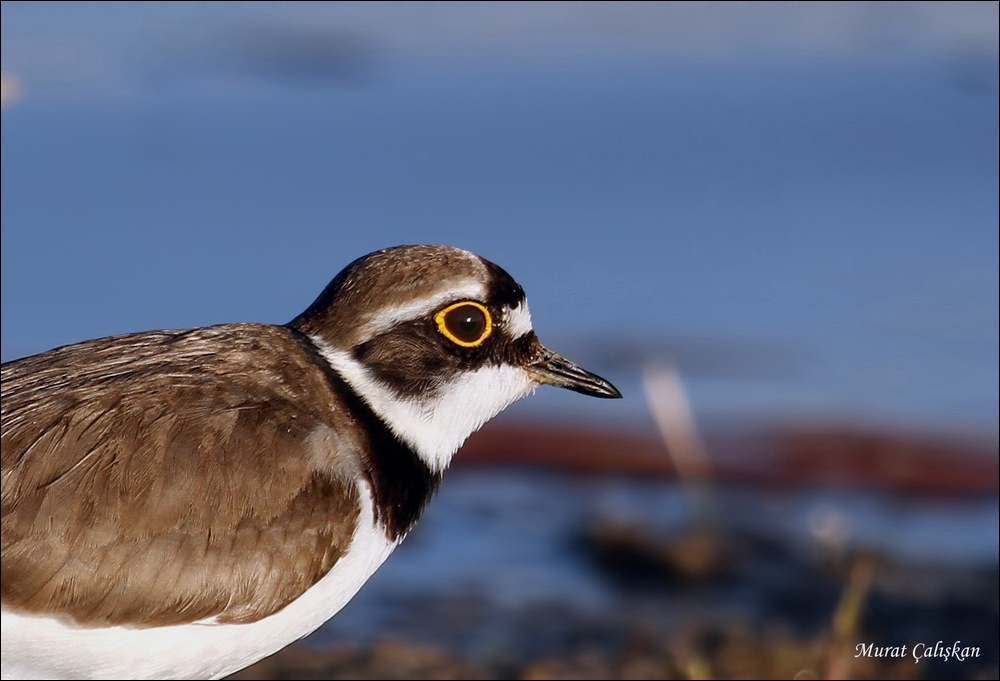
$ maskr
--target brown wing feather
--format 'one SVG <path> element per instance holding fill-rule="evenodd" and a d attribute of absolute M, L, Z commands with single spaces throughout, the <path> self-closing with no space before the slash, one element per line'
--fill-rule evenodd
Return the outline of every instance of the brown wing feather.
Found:
<path fill-rule="evenodd" d="M 58 349 L 2 366 L 2 596 L 4 606 L 35 613 L 67 612 L 79 624 L 148 626 L 189 622 L 216 615 L 222 621 L 251 622 L 280 610 L 325 575 L 348 547 L 358 514 L 358 495 L 351 480 L 337 472 L 352 469 L 358 443 L 340 441 L 341 451 L 310 447 L 311 435 L 324 425 L 337 431 L 351 419 L 316 368 L 284 328 L 258 325 L 227 325 L 183 332 L 153 332 L 97 340 Z"/>

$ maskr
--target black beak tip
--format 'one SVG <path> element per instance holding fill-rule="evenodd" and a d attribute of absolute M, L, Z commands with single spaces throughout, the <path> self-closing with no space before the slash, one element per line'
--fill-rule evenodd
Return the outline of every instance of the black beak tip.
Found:
<path fill-rule="evenodd" d="M 577 383 L 572 383 L 564 384 L 560 386 L 582 394 L 603 399 L 620 399 L 623 397 L 619 390 L 609 382 L 593 374 L 589 374 L 588 380 Z"/>
<path fill-rule="evenodd" d="M 605 382 L 607 391 L 601 394 L 595 395 L 595 396 L 607 399 L 621 399 L 624 397 L 617 388 L 609 382 Z"/>

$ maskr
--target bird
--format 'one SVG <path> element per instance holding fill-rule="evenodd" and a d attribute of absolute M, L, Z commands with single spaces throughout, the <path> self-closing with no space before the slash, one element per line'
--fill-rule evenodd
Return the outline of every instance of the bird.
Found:
<path fill-rule="evenodd" d="M 510 404 L 546 384 L 601 398 L 621 398 L 615 386 L 543 346 L 535 335 L 524 289 L 501 267 L 471 252 L 448 246 L 408 245 L 376 251 L 349 263 L 302 313 L 285 325 L 245 323 L 124 334 L 68 345 L 2 364 L 2 677 L 7 678 L 219 678 L 245 667 L 314 631 L 347 603 L 413 527 L 463 440 Z"/>

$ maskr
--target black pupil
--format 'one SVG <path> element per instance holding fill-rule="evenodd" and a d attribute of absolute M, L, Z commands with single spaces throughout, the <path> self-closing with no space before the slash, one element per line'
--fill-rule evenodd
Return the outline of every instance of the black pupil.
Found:
<path fill-rule="evenodd" d="M 469 305 L 463 305 L 448 312 L 445 316 L 445 322 L 448 329 L 455 337 L 464 342 L 471 343 L 479 340 L 483 334 L 486 326 L 486 320 L 483 311 L 476 307 Z"/>

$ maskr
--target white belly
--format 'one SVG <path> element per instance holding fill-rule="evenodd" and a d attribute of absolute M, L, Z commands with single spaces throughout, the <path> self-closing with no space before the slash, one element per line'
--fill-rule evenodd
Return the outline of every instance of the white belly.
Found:
<path fill-rule="evenodd" d="M 111 679 L 179 678 L 219 678 L 251 664 L 314 631 L 347 603 L 388 556 L 397 543 L 387 539 L 383 530 L 375 524 L 368 485 L 359 485 L 361 504 L 357 527 L 349 549 L 326 576 L 286 608 L 258 622 L 247 624 L 216 624 L 208 620 L 190 624 L 139 629 L 123 627 L 84 628 L 49 617 L 19 614 L 2 609 L 2 679 L 98 678 Z"/>

